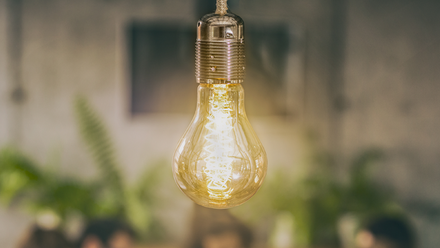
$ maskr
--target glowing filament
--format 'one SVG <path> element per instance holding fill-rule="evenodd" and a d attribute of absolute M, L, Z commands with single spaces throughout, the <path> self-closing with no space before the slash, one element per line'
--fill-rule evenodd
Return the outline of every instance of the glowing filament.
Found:
<path fill-rule="evenodd" d="M 209 195 L 211 199 L 219 199 L 221 200 L 230 198 L 232 190 L 228 185 L 232 178 L 232 165 L 233 159 L 228 155 L 233 151 L 232 116 L 231 102 L 228 98 L 227 89 L 222 85 L 216 85 L 212 92 L 209 99 L 209 103 L 211 108 L 208 118 L 208 122 L 205 127 L 208 131 L 205 137 L 208 145 L 204 148 L 208 155 L 205 159 L 206 166 L 204 172 L 207 178 L 207 186 Z"/>

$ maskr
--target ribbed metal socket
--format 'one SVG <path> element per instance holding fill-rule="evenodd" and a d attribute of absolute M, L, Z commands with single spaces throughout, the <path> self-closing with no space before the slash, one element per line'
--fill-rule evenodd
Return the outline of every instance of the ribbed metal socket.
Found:
<path fill-rule="evenodd" d="M 244 81 L 245 72 L 244 33 L 244 24 L 241 18 L 233 14 L 229 13 L 225 15 L 209 14 L 203 17 L 198 23 L 197 33 L 196 52 L 195 56 L 196 60 L 196 79 L 198 83 L 240 83 Z"/>
<path fill-rule="evenodd" d="M 196 41 L 196 77 L 198 83 L 214 83 L 218 81 L 217 83 L 240 83 L 244 80 L 245 70 L 245 66 L 244 43 L 240 42 L 222 42 Z"/>

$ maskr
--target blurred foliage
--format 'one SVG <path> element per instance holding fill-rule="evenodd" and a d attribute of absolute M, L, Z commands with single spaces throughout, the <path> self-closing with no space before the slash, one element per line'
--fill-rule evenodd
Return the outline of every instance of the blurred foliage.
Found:
<path fill-rule="evenodd" d="M 303 171 L 298 178 L 293 178 L 291 172 L 280 169 L 268 177 L 258 194 L 245 205 L 234 210 L 235 213 L 248 219 L 253 223 L 269 218 L 275 218 L 278 214 L 290 213 L 293 217 L 293 242 L 300 247 L 320 246 L 329 247 L 338 247 L 340 243 L 338 233 L 338 223 L 343 216 L 347 214 L 356 216 L 360 223 L 366 219 L 377 214 L 386 214 L 403 213 L 390 192 L 378 186 L 372 179 L 371 173 L 374 166 L 384 159 L 383 153 L 377 149 L 368 149 L 355 156 L 349 165 L 348 175 L 344 178 L 337 174 L 337 165 L 333 156 L 328 153 L 321 151 L 309 139 L 309 153 L 305 158 L 302 167 Z"/>
<path fill-rule="evenodd" d="M 146 166 L 150 170 L 144 171 L 132 185 L 125 181 L 111 138 L 98 114 L 93 110 L 85 98 L 78 97 L 75 102 L 76 115 L 81 136 L 90 152 L 98 172 L 96 176 L 90 179 L 77 178 L 65 176 L 47 166 L 39 165 L 20 152 L 11 148 L 0 149 L 0 203 L 10 206 L 23 206 L 32 213 L 37 215 L 43 212 L 55 213 L 65 226 L 71 216 L 79 216 L 86 221 L 91 219 L 104 217 L 119 218 L 128 221 L 146 241 L 155 242 L 165 239 L 165 232 L 159 220 L 152 214 L 154 210 L 160 208 L 160 199 L 158 195 L 158 186 L 161 182 L 164 168 L 161 164 Z M 377 163 L 384 159 L 383 153 L 377 149 L 368 149 L 355 156 L 348 165 L 348 174 L 340 176 L 337 172 L 342 166 L 336 162 L 332 155 L 317 148 L 314 141 L 310 138 L 308 152 L 301 165 L 295 166 L 303 169 L 299 176 L 293 177 L 289 171 L 281 170 L 270 173 L 259 193 L 242 207 L 234 208 L 234 212 L 256 224 L 286 212 L 292 214 L 294 227 L 293 234 L 295 245 L 302 247 L 313 246 L 337 246 L 339 242 L 337 224 L 345 214 L 355 215 L 361 222 L 369 217 L 377 214 L 402 212 L 391 193 L 380 187 L 372 180 L 372 171 Z"/>
<path fill-rule="evenodd" d="M 160 201 L 155 189 L 162 177 L 163 173 L 161 164 L 146 167 L 151 168 L 144 172 L 132 186 L 127 183 L 116 158 L 116 153 L 105 126 L 98 115 L 91 107 L 85 98 L 79 96 L 74 103 L 80 132 L 85 143 L 88 147 L 99 173 L 94 178 L 87 180 L 64 176 L 46 166 L 38 165 L 26 156 L 18 151 L 11 148 L 5 148 L 0 151 L 0 200 L 2 204 L 9 206 L 22 206 L 35 215 L 45 212 L 55 213 L 61 220 L 61 225 L 65 225 L 71 216 L 79 216 L 85 221 L 97 218 L 118 218 L 129 222 L 145 241 L 156 242 L 166 237 L 160 221 L 151 213 Z"/>
<path fill-rule="evenodd" d="M 75 106 L 79 128 L 83 139 L 88 147 L 101 176 L 100 177 L 98 182 L 105 192 L 103 192 L 106 197 L 103 202 L 110 212 L 107 214 L 122 215 L 126 212 L 125 206 L 126 198 L 126 190 L 122 175 L 115 157 L 115 152 L 106 129 L 96 112 L 91 108 L 86 99 L 82 97 L 78 97 L 76 101 Z"/>
<path fill-rule="evenodd" d="M 0 198 L 2 203 L 6 205 L 22 205 L 33 213 L 37 213 L 50 210 L 63 219 L 67 218 L 72 211 L 79 211 L 86 219 L 96 217 L 101 211 L 98 201 L 101 199 L 99 189 L 96 183 L 90 182 L 84 182 L 74 178 L 65 177 L 52 172 L 43 166 L 39 166 L 18 151 L 10 148 L 5 148 L 0 151 Z"/>

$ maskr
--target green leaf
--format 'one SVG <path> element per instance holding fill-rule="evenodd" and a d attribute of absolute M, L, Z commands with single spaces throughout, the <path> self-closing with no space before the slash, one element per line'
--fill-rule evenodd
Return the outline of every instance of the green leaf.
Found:
<path fill-rule="evenodd" d="M 11 204 L 12 202 L 20 197 L 31 194 L 44 183 L 45 179 L 42 172 L 40 170 L 33 162 L 18 152 L 10 148 L 5 148 L 0 151 L 0 200 L 5 204 Z"/>
<path fill-rule="evenodd" d="M 120 213 L 124 213 L 125 191 L 123 177 L 118 165 L 116 161 L 114 149 L 108 133 L 103 123 L 97 113 L 92 109 L 90 105 L 84 97 L 79 97 L 76 99 L 75 106 L 78 123 L 81 133 L 83 139 L 90 150 L 92 156 L 100 172 L 101 178 L 101 183 L 104 188 L 108 188 L 109 190 L 106 195 L 107 203 L 114 204 L 113 208 L 117 208 Z"/>

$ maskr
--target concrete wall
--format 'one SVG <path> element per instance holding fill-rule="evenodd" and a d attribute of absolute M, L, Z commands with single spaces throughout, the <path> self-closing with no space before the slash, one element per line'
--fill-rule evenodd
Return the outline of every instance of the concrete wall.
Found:
<path fill-rule="evenodd" d="M 341 121 L 343 151 L 346 155 L 351 154 L 361 147 L 374 146 L 383 148 L 387 155 L 387 161 L 378 169 L 377 174 L 383 184 L 395 190 L 401 199 L 410 209 L 419 228 L 421 247 L 437 247 L 439 242 L 438 235 L 440 228 L 437 221 L 429 215 L 428 208 L 421 207 L 421 202 L 439 206 L 440 202 L 440 131 L 440 82 L 440 17 L 438 13 L 440 6 L 438 1 L 354 1 L 349 1 L 348 10 L 344 86 L 347 108 L 342 114 Z"/>
<path fill-rule="evenodd" d="M 7 0 L 1 0 L 0 3 L 0 55 L 1 53 L 0 60 L 0 126 L 3 128 L 0 128 L 0 140 L 4 141 L 8 140 L 8 112 L 9 114 L 8 105 L 8 78 L 9 74 L 7 73 L 8 69 L 7 60 L 8 48 L 7 50 L 8 42 L 8 25 Z"/>

